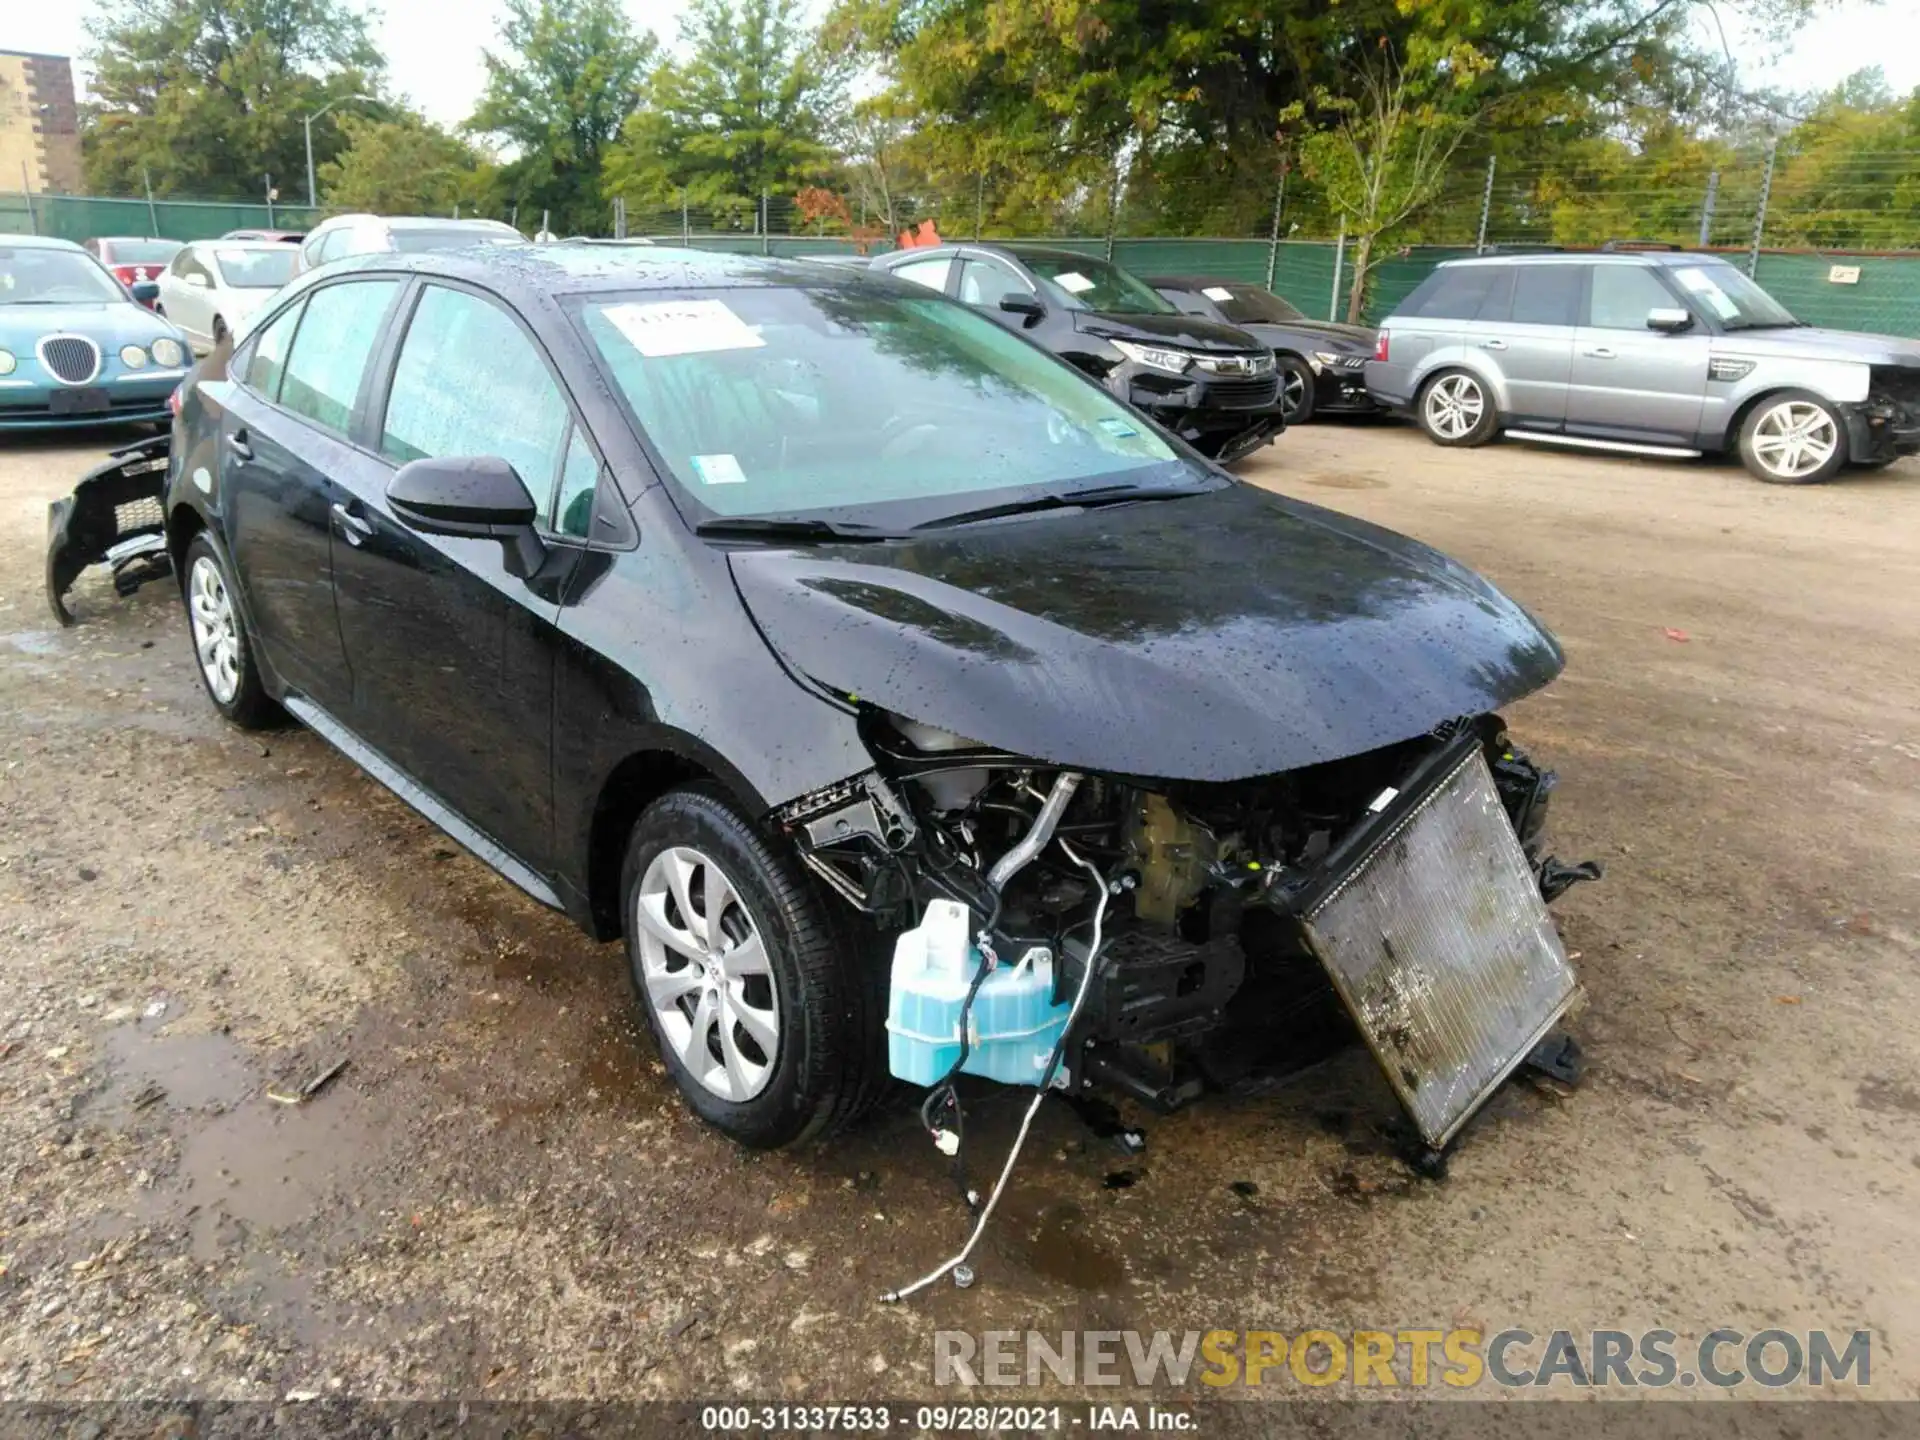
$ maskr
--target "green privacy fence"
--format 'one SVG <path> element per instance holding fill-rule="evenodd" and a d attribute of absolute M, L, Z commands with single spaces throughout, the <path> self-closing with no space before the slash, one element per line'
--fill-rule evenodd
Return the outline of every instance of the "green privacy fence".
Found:
<path fill-rule="evenodd" d="M 235 228 L 307 229 L 321 214 L 305 207 L 226 202 L 136 199 L 33 194 L 0 193 L 0 234 L 36 233 L 79 242 L 97 236 L 132 236 L 189 240 L 215 238 Z"/>

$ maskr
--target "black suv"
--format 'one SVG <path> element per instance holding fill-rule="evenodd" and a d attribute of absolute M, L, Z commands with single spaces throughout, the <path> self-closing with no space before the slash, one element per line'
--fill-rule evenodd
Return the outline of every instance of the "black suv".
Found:
<path fill-rule="evenodd" d="M 1068 250 L 1038 246 L 959 244 L 904 250 L 874 260 L 872 269 L 926 286 L 976 308 L 1092 375 L 1112 392 L 1214 459 L 1232 461 L 1271 441 L 1285 426 L 1274 355 L 1260 340 L 1236 326 L 1183 314 L 1149 285 L 1109 261 Z"/>

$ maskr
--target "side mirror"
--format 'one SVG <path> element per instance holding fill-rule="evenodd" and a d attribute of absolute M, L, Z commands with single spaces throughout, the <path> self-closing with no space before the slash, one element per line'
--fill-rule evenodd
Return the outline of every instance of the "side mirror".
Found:
<path fill-rule="evenodd" d="M 159 288 L 158 283 L 150 280 L 133 283 L 129 288 L 130 293 L 135 301 L 144 305 L 151 305 L 157 298 L 159 294 Z"/>
<path fill-rule="evenodd" d="M 524 483 L 509 461 L 491 456 L 425 458 L 408 463 L 395 474 L 387 487 L 387 499 L 395 517 L 412 529 L 425 534 L 497 540 L 501 543 L 506 572 L 522 580 L 534 574 L 546 556 L 546 548 L 534 528 L 537 508 Z"/>
<path fill-rule="evenodd" d="M 1044 317 L 1046 312 L 1043 304 L 1035 296 L 1022 292 L 1008 292 L 1001 297 L 998 308 L 1003 311 L 1023 316 L 1023 323 L 1030 324 Z"/>
<path fill-rule="evenodd" d="M 1678 333 L 1691 328 L 1694 322 L 1691 314 L 1684 308 L 1656 308 L 1649 311 L 1646 321 L 1647 328 L 1664 333 Z"/>

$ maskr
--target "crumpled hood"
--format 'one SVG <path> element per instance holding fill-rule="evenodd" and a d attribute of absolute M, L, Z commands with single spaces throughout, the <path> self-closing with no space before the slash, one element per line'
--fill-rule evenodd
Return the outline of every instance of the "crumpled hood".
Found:
<path fill-rule="evenodd" d="M 1223 781 L 1288 770 L 1414 737 L 1453 717 L 1489 711 L 1547 684 L 1564 664 L 1558 644 L 1527 612 L 1471 572 L 1417 541 L 1238 483 L 1198 497 L 972 526 L 899 542 L 735 551 L 729 559 L 740 593 L 768 642 L 790 667 L 838 691 L 998 748 L 1075 768 L 1173 780 Z"/>
<path fill-rule="evenodd" d="M 32 356 L 34 345 L 44 336 L 59 333 L 79 334 L 95 341 L 108 354 L 127 344 L 147 345 L 164 335 L 185 342 L 181 334 L 167 320 L 129 300 L 48 305 L 30 304 L 0 305 L 0 346 L 20 356 Z"/>
<path fill-rule="evenodd" d="M 1148 344 L 1175 345 L 1201 352 L 1222 352 L 1245 353 L 1266 348 L 1250 334 L 1238 327 L 1187 314 L 1118 314 L 1078 311 L 1073 314 L 1075 328 L 1081 333 L 1108 339 L 1128 340 Z"/>
<path fill-rule="evenodd" d="M 1302 320 L 1282 323 L 1251 323 L 1243 327 L 1268 347 L 1282 346 L 1296 337 L 1310 340 L 1314 346 L 1336 353 L 1373 354 L 1378 332 L 1368 327 L 1328 322 Z"/>
<path fill-rule="evenodd" d="M 1898 364 L 1920 367 L 1920 342 L 1893 336 L 1810 327 L 1740 330 L 1714 337 L 1712 351 L 1715 356 L 1740 357 L 1816 358 L 1870 364 Z"/>

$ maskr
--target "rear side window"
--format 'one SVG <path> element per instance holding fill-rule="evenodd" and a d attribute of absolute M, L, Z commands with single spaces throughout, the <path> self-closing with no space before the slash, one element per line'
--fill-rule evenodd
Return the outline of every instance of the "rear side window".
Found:
<path fill-rule="evenodd" d="M 571 413 L 536 346 L 501 306 L 469 293 L 431 285 L 423 291 L 398 355 L 384 421 L 380 452 L 398 465 L 426 457 L 492 456 L 505 459 L 514 467 L 539 507 L 542 523 L 551 527 L 556 479 L 571 427 Z"/>
<path fill-rule="evenodd" d="M 1510 320 L 1515 323 L 1555 325 L 1575 325 L 1581 286 L 1581 267 L 1567 265 L 1529 265 L 1515 267 Z"/>
<path fill-rule="evenodd" d="M 271 401 L 278 400 L 287 353 L 304 306 L 302 301 L 291 305 L 262 330 L 255 341 L 232 362 L 231 376 Z"/>
<path fill-rule="evenodd" d="M 1645 330 L 1649 311 L 1678 308 L 1679 304 L 1651 269 L 1638 265 L 1603 265 L 1593 267 L 1586 324 L 1593 327 L 1632 330 Z"/>
<path fill-rule="evenodd" d="M 1401 308 L 1399 312 L 1413 318 L 1472 320 L 1480 314 L 1482 303 L 1495 285 L 1507 272 L 1503 267 L 1484 265 L 1442 266 L 1416 289 Z"/>
<path fill-rule="evenodd" d="M 944 292 L 952 262 L 948 256 L 939 258 L 906 263 L 890 271 L 892 275 L 936 291 Z"/>
<path fill-rule="evenodd" d="M 279 400 L 283 407 L 338 433 L 346 434 L 367 362 L 400 282 L 388 279 L 371 279 L 327 286 L 312 293 L 285 367 Z"/>

